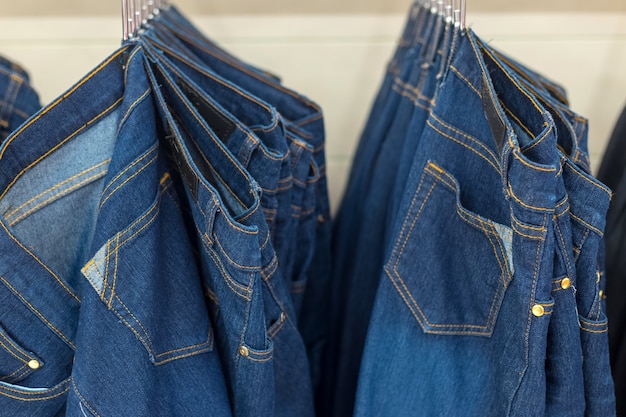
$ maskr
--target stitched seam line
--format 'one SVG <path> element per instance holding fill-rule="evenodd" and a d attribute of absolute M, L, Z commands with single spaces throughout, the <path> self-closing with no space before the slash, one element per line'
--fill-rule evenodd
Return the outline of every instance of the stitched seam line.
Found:
<path fill-rule="evenodd" d="M 108 159 L 96 165 L 86 169 L 79 173 L 62 181 L 38 194 L 11 211 L 5 214 L 5 218 L 8 220 L 21 210 L 47 194 L 84 175 L 94 170 L 106 165 L 110 163 L 111 159 Z"/>
<path fill-rule="evenodd" d="M 8 191 L 26 172 L 64 145 L 73 138 L 89 128 L 99 119 L 121 103 L 123 98 L 119 98 L 109 107 L 78 129 L 42 155 L 17 174 L 11 182 L 5 189 L 0 196 L 0 200 L 5 196 Z M 5 148 L 0 151 L 0 159 L 1 159 L 5 149 L 10 142 L 4 144 Z M 17 137 L 16 133 L 12 137 L 13 138 Z"/>
<path fill-rule="evenodd" d="M 0 222 L 0 225 L 14 242 L 21 248 L 38 263 L 58 282 L 67 293 L 79 303 L 81 302 L 77 296 L 59 277 L 38 258 L 13 236 L 6 227 L 3 222 Z"/>

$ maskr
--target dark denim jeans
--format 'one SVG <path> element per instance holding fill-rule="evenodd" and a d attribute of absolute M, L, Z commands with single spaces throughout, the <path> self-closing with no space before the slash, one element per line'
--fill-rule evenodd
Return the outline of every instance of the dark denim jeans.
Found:
<path fill-rule="evenodd" d="M 41 106 L 38 94 L 30 84 L 29 75 L 23 68 L 5 58 L 0 57 L 0 140 L 4 139 L 21 125 L 31 116 L 40 110 Z"/>
<path fill-rule="evenodd" d="M 552 292 L 555 242 L 552 218 L 555 212 L 559 160 L 550 117 L 516 82 L 482 51 L 472 31 L 454 39 L 454 55 L 435 97 L 436 102 L 418 145 L 394 233 L 393 245 L 378 292 L 363 358 L 355 416 L 386 415 L 450 415 L 545 415 L 545 363 L 548 328 L 554 303 Z M 394 355 L 384 355 L 392 342 Z M 518 116 L 517 120 L 510 118 L 508 111 Z"/>
<path fill-rule="evenodd" d="M 184 415 L 204 415 L 208 412 L 228 416 L 232 413 L 215 341 L 217 336 L 209 318 L 200 270 L 175 182 L 177 177 L 167 158 L 167 144 L 156 108 L 158 100 L 147 74 L 143 50 L 136 45 L 127 55 L 115 57 L 110 64 L 116 71 L 99 88 L 105 91 L 112 88 L 123 94 L 108 108 L 107 123 L 90 130 L 87 139 L 99 141 L 96 155 L 110 158 L 106 175 L 96 191 L 94 225 L 91 229 L 92 242 L 88 246 L 88 258 L 81 270 L 85 278 L 77 337 L 77 346 L 67 413 L 72 416 L 125 415 L 147 416 Z M 93 100 L 94 89 L 82 92 Z"/>
<path fill-rule="evenodd" d="M 270 240 L 269 232 L 260 203 L 260 193 L 254 201 L 249 199 L 261 190 L 257 183 L 224 145 L 220 139 L 227 141 L 238 137 L 234 133 L 228 138 L 221 137 L 212 131 L 202 116 L 202 109 L 208 102 L 199 90 L 194 92 L 194 101 L 188 100 L 185 92 L 177 87 L 177 82 L 159 62 L 154 62 L 155 84 L 162 87 L 164 112 L 170 111 L 180 138 L 184 139 L 177 145 L 192 155 L 191 161 L 209 168 L 198 171 L 189 167 L 180 169 L 184 172 L 193 172 L 192 177 L 201 175 L 218 189 L 220 198 L 227 202 L 228 211 L 234 220 L 254 232 L 257 249 L 251 248 L 244 254 L 231 255 L 230 250 L 240 251 L 246 247 L 236 246 L 238 239 L 231 231 L 213 232 L 213 236 L 201 238 L 205 283 L 213 295 L 212 316 L 223 331 L 218 333 L 218 340 L 232 395 L 236 415 L 313 415 L 312 393 L 306 351 L 296 325 L 289 289 L 278 268 L 278 261 Z M 257 285 L 249 289 L 257 295 L 250 294 L 252 304 L 237 296 L 236 290 L 223 283 L 224 278 L 219 266 L 229 263 L 240 272 L 230 272 L 231 279 L 238 280 L 241 286 L 256 275 Z M 201 212 L 191 209 L 200 232 L 205 222 Z M 256 156 L 247 161 L 248 165 L 273 163 Z M 258 335 L 249 342 L 241 343 L 247 335 Z M 183 157 L 178 159 L 184 168 L 188 165 Z M 188 192 L 193 198 L 193 189 L 188 183 Z M 251 264 L 255 253 L 257 265 Z M 212 255 L 216 245 L 221 249 Z M 248 261 L 236 261 L 243 257 Z"/>
<path fill-rule="evenodd" d="M 294 298 L 301 299 L 302 307 L 298 315 L 299 327 L 309 352 L 314 382 L 317 386 L 321 352 L 324 346 L 330 320 L 330 309 L 325 309 L 320 313 L 319 305 L 326 305 L 330 282 L 330 242 L 331 234 L 330 211 L 327 188 L 325 153 L 325 141 L 323 117 L 319 106 L 307 98 L 278 84 L 274 78 L 265 76 L 236 60 L 228 58 L 214 48 L 203 36 L 193 31 L 172 30 L 176 25 L 164 21 L 153 23 L 159 30 L 166 31 L 169 25 L 171 33 L 184 44 L 186 50 L 216 73 L 232 82 L 242 89 L 274 106 L 284 118 L 287 131 L 311 146 L 313 154 L 311 169 L 307 182 L 308 186 L 313 187 L 315 196 L 315 212 L 310 215 L 316 219 L 314 253 L 310 257 L 306 252 L 302 253 L 297 249 L 295 265 L 309 270 L 296 271 L 291 275 L 296 278 L 292 287 L 295 293 Z M 312 220 L 296 221 L 290 219 L 293 213 L 289 213 L 286 221 L 295 223 L 303 235 L 308 235 Z M 277 244 L 277 252 L 284 252 Z M 275 241 L 288 241 L 277 237 Z M 300 295 L 304 286 L 307 290 Z M 285 228 L 290 231 L 290 225 Z"/>

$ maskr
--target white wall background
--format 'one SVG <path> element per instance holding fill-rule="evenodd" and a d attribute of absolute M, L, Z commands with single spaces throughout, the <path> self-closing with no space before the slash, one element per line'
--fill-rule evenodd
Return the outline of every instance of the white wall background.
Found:
<path fill-rule="evenodd" d="M 282 76 L 284 84 L 301 92 L 321 104 L 326 116 L 330 186 L 333 208 L 337 206 L 346 181 L 351 158 L 370 106 L 404 21 L 404 15 L 343 15 L 253 16 L 191 16 L 205 33 L 242 58 Z M 574 110 L 590 119 L 590 145 L 593 163 L 596 168 L 611 130 L 626 100 L 626 13 L 599 14 L 547 13 L 524 14 L 514 13 L 496 14 L 477 13 L 467 16 L 476 33 L 513 57 L 562 84 L 567 90 Z M 117 17 L 26 17 L 0 18 L 0 53 L 20 63 L 29 70 L 35 87 L 45 102 L 49 102 L 64 91 L 119 46 L 121 35 L 121 19 Z"/>

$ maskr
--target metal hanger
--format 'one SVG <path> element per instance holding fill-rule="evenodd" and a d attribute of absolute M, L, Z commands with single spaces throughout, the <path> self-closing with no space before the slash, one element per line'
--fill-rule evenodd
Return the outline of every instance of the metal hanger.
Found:
<path fill-rule="evenodd" d="M 126 41 L 134 37 L 140 29 L 163 10 L 169 6 L 169 2 L 166 0 L 122 0 L 123 41 Z"/>

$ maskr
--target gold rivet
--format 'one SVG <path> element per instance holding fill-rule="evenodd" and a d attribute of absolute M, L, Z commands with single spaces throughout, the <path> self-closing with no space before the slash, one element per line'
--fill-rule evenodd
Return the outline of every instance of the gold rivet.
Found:
<path fill-rule="evenodd" d="M 599 296 L 601 300 L 604 299 L 604 291 L 602 290 L 599 291 Z"/>
<path fill-rule="evenodd" d="M 39 361 L 33 359 L 28 362 L 28 366 L 33 370 L 35 370 L 39 369 L 41 365 Z"/>
<path fill-rule="evenodd" d="M 538 304 L 537 304 L 533 306 L 532 311 L 533 315 L 537 317 L 541 317 L 545 314 L 545 310 L 543 306 Z"/>
<path fill-rule="evenodd" d="M 244 346 L 241 346 L 239 350 L 240 355 L 244 357 L 248 357 L 250 353 L 248 348 Z"/>
<path fill-rule="evenodd" d="M 281 312 L 280 316 L 280 320 L 281 322 L 285 321 L 286 317 L 285 313 L 283 312 Z"/>
<path fill-rule="evenodd" d="M 566 290 L 570 288 L 571 286 L 571 281 L 570 279 L 566 277 L 561 282 L 561 288 L 564 290 Z"/>
<path fill-rule="evenodd" d="M 597 274 L 597 282 L 598 284 L 601 280 L 601 277 L 602 275 L 600 271 L 597 271 L 596 276 Z"/>

